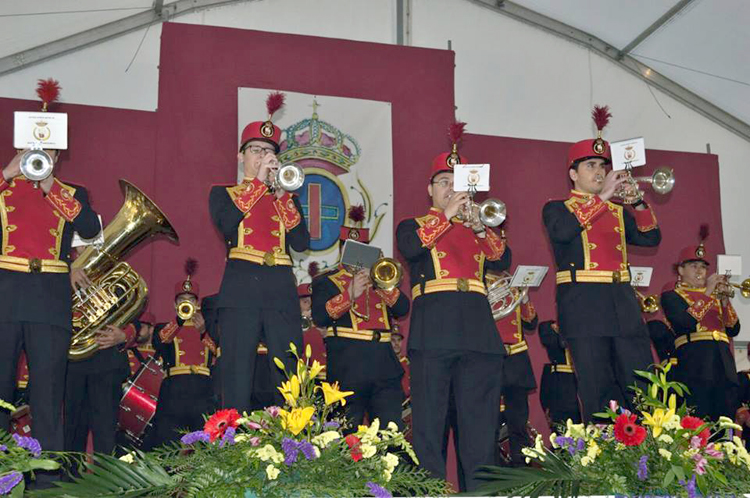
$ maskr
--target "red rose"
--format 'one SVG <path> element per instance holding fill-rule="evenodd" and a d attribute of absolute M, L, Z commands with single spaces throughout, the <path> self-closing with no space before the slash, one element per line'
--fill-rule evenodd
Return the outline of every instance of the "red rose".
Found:
<path fill-rule="evenodd" d="M 363 457 L 361 450 L 361 443 L 359 438 L 355 434 L 351 434 L 345 437 L 345 443 L 349 446 L 352 459 L 356 462 L 361 460 Z"/>
<path fill-rule="evenodd" d="M 706 424 L 706 422 L 699 418 L 691 416 L 687 416 L 681 419 L 681 425 L 684 429 L 695 430 Z M 701 448 L 707 445 L 710 435 L 710 431 L 706 426 L 698 435 L 701 440 Z"/>
<path fill-rule="evenodd" d="M 210 435 L 210 441 L 212 442 L 224 435 L 224 433 L 228 427 L 237 427 L 238 425 L 237 421 L 240 417 L 240 416 L 236 409 L 226 409 L 218 411 L 207 420 L 204 426 L 204 432 Z"/>
<path fill-rule="evenodd" d="M 636 416 L 623 413 L 616 418 L 614 432 L 616 440 L 627 446 L 638 446 L 643 443 L 646 437 L 646 428 L 636 424 Z"/>

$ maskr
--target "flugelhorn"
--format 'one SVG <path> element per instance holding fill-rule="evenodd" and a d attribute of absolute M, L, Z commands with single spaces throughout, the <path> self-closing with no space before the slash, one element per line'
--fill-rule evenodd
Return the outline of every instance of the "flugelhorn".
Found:
<path fill-rule="evenodd" d="M 178 317 L 185 321 L 190 320 L 200 308 L 195 305 L 192 301 L 188 300 L 180 300 L 176 305 Z"/>
<path fill-rule="evenodd" d="M 401 264 L 395 259 L 386 257 L 382 257 L 374 263 L 370 270 L 370 277 L 376 287 L 383 290 L 389 291 L 394 289 L 399 286 L 403 276 L 403 270 Z"/>
<path fill-rule="evenodd" d="M 53 159 L 47 152 L 40 148 L 34 148 L 24 153 L 20 162 L 20 168 L 22 175 L 29 180 L 34 182 L 34 187 L 37 188 L 39 183 L 47 178 L 52 174 L 54 166 Z"/>
<path fill-rule="evenodd" d="M 733 298 L 735 295 L 734 287 L 740 290 L 740 294 L 745 298 L 750 298 L 750 278 L 744 280 L 739 284 L 732 283 L 727 281 L 719 283 L 715 291 L 718 298 Z"/>
<path fill-rule="evenodd" d="M 672 191 L 675 184 L 675 177 L 673 169 L 665 166 L 657 168 L 651 176 L 633 177 L 630 169 L 626 170 L 626 180 L 615 193 L 615 197 L 619 198 L 624 204 L 633 204 L 643 199 L 644 192 L 639 189 L 638 183 L 648 183 L 656 193 L 663 195 Z"/>
<path fill-rule="evenodd" d="M 287 163 L 278 168 L 275 173 L 271 182 L 268 186 L 271 191 L 274 192 L 280 189 L 289 192 L 299 189 L 304 184 L 305 176 L 303 169 L 295 163 Z"/>

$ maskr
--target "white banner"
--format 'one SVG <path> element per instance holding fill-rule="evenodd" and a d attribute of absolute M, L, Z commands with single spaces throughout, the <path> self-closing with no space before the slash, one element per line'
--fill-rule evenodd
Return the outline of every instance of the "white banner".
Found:
<path fill-rule="evenodd" d="M 366 100 L 288 92 L 283 92 L 287 95 L 285 107 L 274 116 L 273 123 L 282 129 L 282 142 L 279 157 L 281 163 L 294 162 L 303 168 L 306 176 L 304 185 L 297 191 L 311 236 L 311 249 L 305 253 L 292 255 L 295 262 L 295 274 L 299 283 L 309 282 L 308 269 L 311 262 L 316 262 L 321 270 L 337 264 L 339 257 L 339 233 L 342 225 L 369 229 L 370 244 L 381 248 L 386 256 L 392 256 L 393 238 L 393 164 L 390 103 Z M 242 130 L 249 122 L 266 120 L 268 116 L 265 105 L 266 98 L 272 89 L 238 88 L 238 146 Z M 357 224 L 347 217 L 352 206 L 362 206 L 365 220 Z M 238 167 L 238 183 L 243 178 L 241 163 Z"/>

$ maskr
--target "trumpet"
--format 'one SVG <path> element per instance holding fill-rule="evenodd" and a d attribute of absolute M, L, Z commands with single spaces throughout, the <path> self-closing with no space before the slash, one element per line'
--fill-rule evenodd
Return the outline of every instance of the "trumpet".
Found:
<path fill-rule="evenodd" d="M 305 331 L 309 329 L 314 326 L 314 325 L 313 321 L 311 317 L 306 315 L 302 315 L 302 330 Z"/>
<path fill-rule="evenodd" d="M 403 276 L 403 269 L 401 264 L 395 259 L 386 257 L 382 257 L 370 268 L 370 277 L 376 287 L 383 290 L 388 291 L 392 290 L 399 286 Z"/>
<path fill-rule="evenodd" d="M 651 176 L 633 177 L 630 169 L 626 170 L 626 180 L 615 193 L 615 197 L 619 198 L 623 204 L 633 204 L 642 200 L 644 195 L 643 191 L 639 189 L 638 183 L 648 183 L 657 194 L 664 195 L 672 191 L 675 184 L 675 177 L 673 169 L 665 166 L 657 168 Z"/>
<path fill-rule="evenodd" d="M 727 281 L 718 283 L 715 291 L 716 297 L 720 299 L 727 298 L 731 298 L 735 297 L 735 288 L 739 289 L 743 298 L 750 298 L 750 278 L 743 280 L 740 284 L 731 283 Z"/>
<path fill-rule="evenodd" d="M 34 187 L 38 189 L 38 183 L 46 179 L 52 174 L 54 166 L 52 158 L 47 152 L 40 148 L 33 148 L 22 155 L 20 166 L 20 170 L 24 177 L 34 182 Z"/>
<path fill-rule="evenodd" d="M 507 209 L 505 203 L 498 199 L 490 198 L 478 204 L 473 201 L 474 191 L 469 190 L 470 199 L 457 214 L 460 221 L 473 225 L 479 222 L 488 227 L 496 227 L 502 224 L 507 217 Z"/>
<path fill-rule="evenodd" d="M 269 189 L 273 193 L 280 189 L 289 192 L 299 189 L 304 184 L 305 176 L 303 169 L 295 163 L 287 163 L 277 169 L 271 182 L 266 183 Z"/>
<path fill-rule="evenodd" d="M 658 312 L 660 309 L 659 300 L 656 295 L 650 295 L 646 296 L 634 288 L 636 294 L 638 298 L 640 305 L 642 313 L 649 313 L 649 314 Z"/>
<path fill-rule="evenodd" d="M 196 312 L 200 310 L 192 301 L 186 300 L 182 300 L 177 303 L 177 313 L 178 317 L 184 321 L 188 321 L 193 318 Z"/>

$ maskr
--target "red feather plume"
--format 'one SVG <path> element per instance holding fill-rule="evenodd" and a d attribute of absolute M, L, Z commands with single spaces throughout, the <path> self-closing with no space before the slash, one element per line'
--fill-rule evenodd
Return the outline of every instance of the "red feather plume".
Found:
<path fill-rule="evenodd" d="M 311 261 L 308 266 L 308 274 L 311 278 L 315 278 L 315 276 L 317 276 L 320 271 L 319 263 L 316 261 Z"/>
<path fill-rule="evenodd" d="M 45 107 L 57 100 L 59 96 L 61 88 L 59 82 L 51 78 L 44 80 L 40 79 L 38 82 L 36 92 L 39 97 L 45 105 Z"/>
<path fill-rule="evenodd" d="M 284 93 L 280 92 L 273 92 L 268 95 L 266 102 L 267 109 L 269 116 L 273 116 L 273 114 L 283 107 L 285 102 L 286 97 Z"/>
<path fill-rule="evenodd" d="M 196 259 L 192 258 L 187 258 L 185 262 L 184 269 L 186 274 L 191 277 L 197 272 L 198 266 L 198 262 Z"/>
<path fill-rule="evenodd" d="M 359 204 L 360 205 L 354 205 L 350 207 L 348 214 L 348 218 L 355 223 L 363 222 L 365 218 L 365 209 L 363 205 Z"/>
<path fill-rule="evenodd" d="M 592 118 L 595 123 L 598 130 L 601 131 L 608 125 L 609 121 L 612 117 L 608 106 L 601 106 L 595 105 L 592 114 Z"/>
<path fill-rule="evenodd" d="M 709 225 L 707 224 L 703 224 L 700 226 L 699 233 L 700 241 L 702 242 L 706 240 L 709 234 Z"/>
<path fill-rule="evenodd" d="M 449 125 L 449 137 L 452 143 L 458 143 L 463 136 L 465 130 L 466 124 L 465 122 L 457 121 Z"/>

